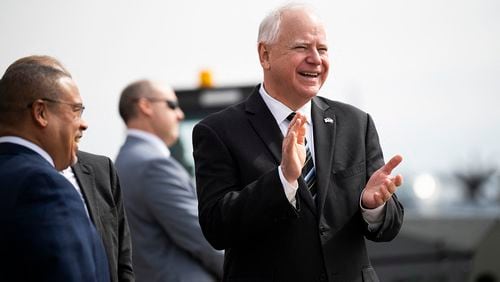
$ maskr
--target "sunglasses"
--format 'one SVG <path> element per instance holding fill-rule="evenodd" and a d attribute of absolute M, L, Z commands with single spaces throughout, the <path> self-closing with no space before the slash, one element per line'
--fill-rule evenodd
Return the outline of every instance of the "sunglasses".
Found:
<path fill-rule="evenodd" d="M 179 108 L 179 104 L 178 101 L 171 100 L 167 99 L 155 98 L 145 98 L 149 101 L 154 102 L 165 102 L 168 107 L 173 110 Z"/>

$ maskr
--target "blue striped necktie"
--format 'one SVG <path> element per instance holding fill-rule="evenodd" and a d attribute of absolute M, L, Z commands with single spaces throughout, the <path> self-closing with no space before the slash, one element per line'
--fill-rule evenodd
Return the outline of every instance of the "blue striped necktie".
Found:
<path fill-rule="evenodd" d="M 306 157 L 305 163 L 302 169 L 302 175 L 306 183 L 308 189 L 312 196 L 315 197 L 317 191 L 316 184 L 316 172 L 310 149 L 308 145 L 307 144 L 307 139 L 305 139 Z M 292 120 L 296 113 L 292 112 L 287 118 L 288 122 Z"/>

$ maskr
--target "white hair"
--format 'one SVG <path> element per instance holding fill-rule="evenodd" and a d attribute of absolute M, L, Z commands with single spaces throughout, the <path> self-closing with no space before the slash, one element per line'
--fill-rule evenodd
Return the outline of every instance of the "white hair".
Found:
<path fill-rule="evenodd" d="M 264 18 L 260 24 L 257 42 L 260 43 L 270 44 L 274 43 L 277 39 L 279 34 L 282 17 L 284 13 L 288 11 L 299 10 L 306 10 L 313 13 L 314 12 L 311 6 L 303 3 L 296 3 L 292 2 L 281 6 L 273 10 Z"/>

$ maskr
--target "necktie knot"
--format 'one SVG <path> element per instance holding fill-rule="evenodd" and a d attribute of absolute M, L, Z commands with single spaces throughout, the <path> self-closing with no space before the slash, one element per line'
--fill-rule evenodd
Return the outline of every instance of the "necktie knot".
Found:
<path fill-rule="evenodd" d="M 291 112 L 287 117 L 286 119 L 289 121 L 291 121 L 294 117 L 296 114 L 295 112 Z"/>

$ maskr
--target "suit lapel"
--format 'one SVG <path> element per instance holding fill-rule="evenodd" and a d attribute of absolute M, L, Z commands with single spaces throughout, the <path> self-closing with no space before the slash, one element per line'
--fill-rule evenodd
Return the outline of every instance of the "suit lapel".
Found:
<path fill-rule="evenodd" d="M 312 101 L 312 114 L 315 148 L 315 155 L 317 176 L 318 200 L 317 198 L 318 209 L 320 213 L 322 212 L 328 190 L 333 160 L 335 141 L 336 118 L 333 109 L 316 96 Z"/>
<path fill-rule="evenodd" d="M 281 153 L 282 149 L 281 146 L 283 137 L 279 128 L 272 114 L 266 105 L 259 93 L 259 86 L 257 86 L 252 94 L 246 102 L 245 108 L 249 120 L 255 132 L 263 141 L 266 146 L 272 154 L 277 164 L 281 163 Z"/>
<path fill-rule="evenodd" d="M 99 208 L 96 203 L 97 201 L 95 192 L 96 192 L 95 182 L 92 167 L 82 162 L 78 161 L 72 168 L 76 178 L 86 202 L 86 205 L 92 220 L 98 229 L 101 230 L 102 224 L 100 220 L 99 214 Z"/>

